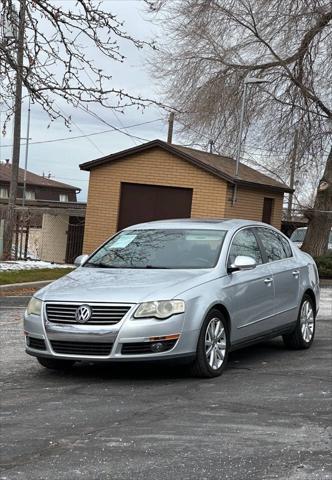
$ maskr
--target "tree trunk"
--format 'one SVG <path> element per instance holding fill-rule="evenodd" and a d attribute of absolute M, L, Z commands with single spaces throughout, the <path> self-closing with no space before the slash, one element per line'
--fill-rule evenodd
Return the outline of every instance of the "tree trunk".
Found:
<path fill-rule="evenodd" d="M 318 187 L 315 202 L 313 209 L 309 209 L 305 214 L 309 220 L 309 223 L 306 235 L 301 249 L 315 257 L 323 255 L 327 252 L 329 237 L 332 226 L 332 146 L 328 157 L 324 173 Z"/>

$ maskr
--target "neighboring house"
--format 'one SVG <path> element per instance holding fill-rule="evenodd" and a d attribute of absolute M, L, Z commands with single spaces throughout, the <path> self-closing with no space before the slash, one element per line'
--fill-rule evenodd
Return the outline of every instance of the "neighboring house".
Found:
<path fill-rule="evenodd" d="M 77 202 L 77 194 L 81 191 L 77 187 L 69 185 L 56 181 L 44 176 L 40 176 L 27 170 L 26 175 L 26 193 L 25 198 L 29 201 L 35 201 L 44 200 L 60 202 Z M 8 199 L 11 174 L 11 165 L 8 161 L 4 163 L 0 163 L 0 199 L 4 200 Z M 20 168 L 19 170 L 18 183 L 18 199 L 22 199 L 23 195 L 24 170 Z"/>
<path fill-rule="evenodd" d="M 243 164 L 240 165 L 239 176 L 235 177 L 235 161 L 231 158 L 217 155 L 194 149 L 166 143 L 158 139 L 144 144 L 79 165 L 82 170 L 90 171 L 89 188 L 83 252 L 89 253 L 108 237 L 120 229 L 132 224 L 158 219 L 195 217 L 196 218 L 241 218 L 264 221 L 280 228 L 284 193 L 292 191 L 289 187 Z"/>
<path fill-rule="evenodd" d="M 16 221 L 14 239 L 14 257 L 23 258 L 29 257 L 62 263 L 72 263 L 74 258 L 82 252 L 85 210 L 86 204 L 77 202 L 77 194 L 81 191 L 77 187 L 53 180 L 49 177 L 41 176 L 29 171 L 26 172 L 26 183 L 25 206 L 22 206 L 24 170 L 20 168 L 18 179 L 18 192 L 16 204 Z M 0 163 L 0 259 L 2 252 L 2 240 L 6 207 L 8 202 L 11 172 L 11 166 L 10 162 Z"/>

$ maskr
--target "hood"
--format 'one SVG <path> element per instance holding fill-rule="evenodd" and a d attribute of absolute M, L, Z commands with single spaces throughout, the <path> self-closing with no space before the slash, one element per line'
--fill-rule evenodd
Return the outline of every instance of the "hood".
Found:
<path fill-rule="evenodd" d="M 109 269 L 98 268 L 79 268 L 37 292 L 36 296 L 42 300 L 47 301 L 101 302 L 138 303 L 145 301 L 171 299 L 182 292 L 216 277 L 216 271 L 201 269 L 185 270 Z"/>

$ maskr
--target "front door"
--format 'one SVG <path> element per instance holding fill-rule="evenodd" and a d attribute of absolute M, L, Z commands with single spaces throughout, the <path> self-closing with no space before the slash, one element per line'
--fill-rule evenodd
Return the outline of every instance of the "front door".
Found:
<path fill-rule="evenodd" d="M 271 224 L 272 223 L 272 219 L 274 203 L 274 199 L 272 198 L 264 198 L 263 205 L 262 221 L 265 223 Z"/>
<path fill-rule="evenodd" d="M 235 344 L 244 339 L 254 338 L 269 329 L 270 324 L 269 320 L 274 313 L 274 289 L 272 275 L 270 267 L 268 263 L 263 263 L 263 256 L 255 235 L 250 228 L 245 228 L 237 232 L 233 238 L 229 252 L 228 265 L 232 264 L 238 255 L 250 256 L 256 260 L 257 265 L 255 269 L 232 272 L 228 276 L 228 283 L 223 290 L 225 297 L 224 301 L 232 319 L 232 343 Z"/>

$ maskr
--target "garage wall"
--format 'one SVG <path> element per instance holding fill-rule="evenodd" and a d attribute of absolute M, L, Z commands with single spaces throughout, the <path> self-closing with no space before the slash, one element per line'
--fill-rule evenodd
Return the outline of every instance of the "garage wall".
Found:
<path fill-rule="evenodd" d="M 262 219 L 264 197 L 270 198 L 274 198 L 274 206 L 272 216 L 272 225 L 277 228 L 281 228 L 281 223 L 283 200 L 283 194 L 273 193 L 271 191 L 267 191 L 250 188 L 239 187 L 237 193 L 237 200 L 234 206 L 232 204 L 232 189 L 230 186 L 228 189 L 225 216 L 227 218 L 238 218 L 261 221 Z"/>
<path fill-rule="evenodd" d="M 126 182 L 192 188 L 193 192 L 191 216 L 196 218 L 203 217 L 223 218 L 226 200 L 227 183 L 215 176 L 199 168 L 184 161 L 173 155 L 158 148 L 149 151 L 128 157 L 128 159 L 100 166 L 91 170 L 90 176 L 83 251 L 88 254 L 117 230 L 118 214 L 120 199 L 120 188 L 121 182 Z"/>

